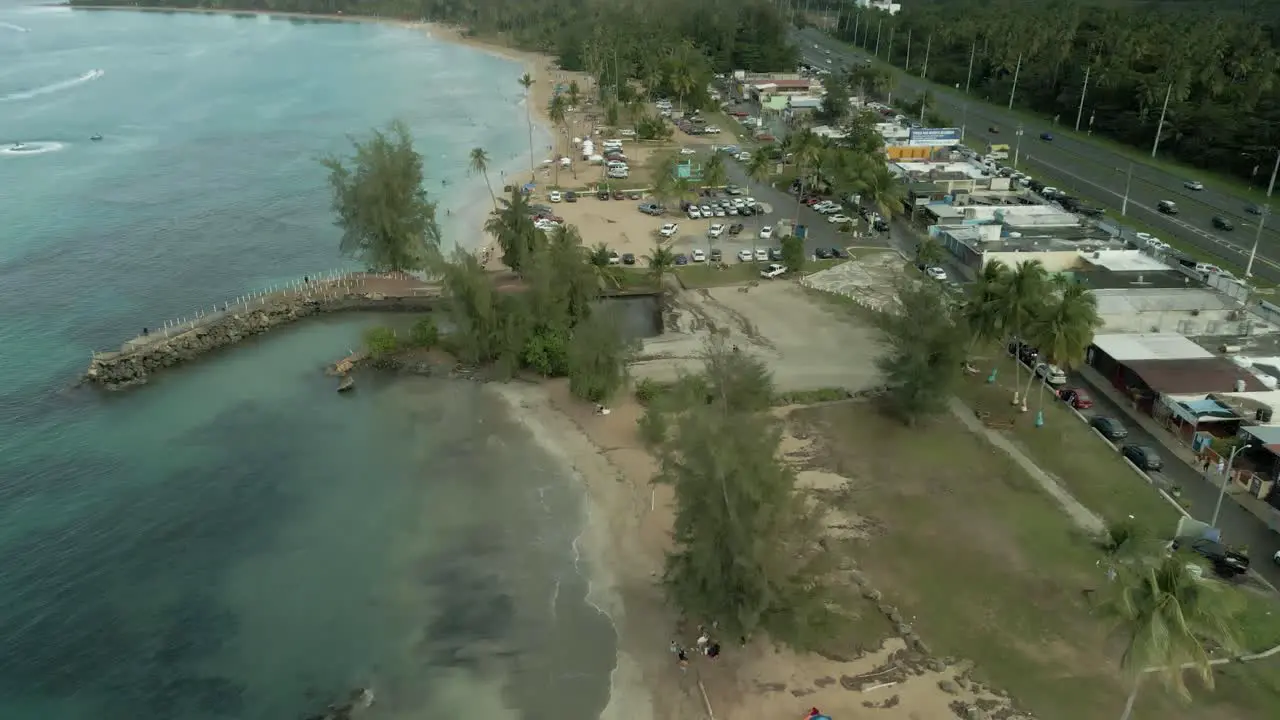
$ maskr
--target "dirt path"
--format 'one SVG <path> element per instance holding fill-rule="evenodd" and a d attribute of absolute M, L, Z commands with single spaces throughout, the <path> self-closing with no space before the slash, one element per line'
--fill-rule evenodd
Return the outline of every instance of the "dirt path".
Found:
<path fill-rule="evenodd" d="M 1105 530 L 1105 524 L 1103 520 L 1073 497 L 1053 476 L 1043 470 L 1005 437 L 1000 433 L 987 427 L 979 420 L 974 411 L 959 399 L 952 396 L 949 400 L 949 408 L 954 416 L 967 428 L 985 438 L 995 447 L 1007 454 L 1059 504 L 1077 526 L 1092 534 L 1099 534 Z"/>

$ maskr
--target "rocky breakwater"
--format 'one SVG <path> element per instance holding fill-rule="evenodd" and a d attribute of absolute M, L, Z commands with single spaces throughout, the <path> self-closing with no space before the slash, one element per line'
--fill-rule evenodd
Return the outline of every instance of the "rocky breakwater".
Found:
<path fill-rule="evenodd" d="M 439 300 L 439 294 L 418 289 L 416 293 L 389 295 L 377 292 L 349 292 L 320 297 L 301 295 L 289 295 L 266 299 L 261 305 L 238 309 L 233 308 L 204 323 L 180 332 L 154 333 L 127 343 L 120 352 L 96 353 L 84 377 L 86 381 L 114 391 L 145 384 L 154 372 L 190 361 L 210 352 L 233 345 L 244 339 L 302 319 L 324 313 L 359 310 L 393 311 L 398 310 L 432 310 Z"/>

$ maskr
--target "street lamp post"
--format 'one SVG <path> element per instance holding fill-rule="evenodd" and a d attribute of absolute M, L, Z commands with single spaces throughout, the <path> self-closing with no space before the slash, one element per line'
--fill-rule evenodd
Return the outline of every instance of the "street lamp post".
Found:
<path fill-rule="evenodd" d="M 1254 263 L 1265 221 L 1270 213 L 1270 206 L 1268 202 L 1261 208 L 1254 241 L 1247 263 L 1245 270 L 1245 278 L 1251 277 L 1251 270 Z"/>
<path fill-rule="evenodd" d="M 881 27 L 884 19 L 880 19 L 877 24 L 877 33 L 875 45 L 875 55 L 878 59 L 879 47 L 880 47 Z"/>
<path fill-rule="evenodd" d="M 931 33 L 928 37 L 926 47 L 926 53 L 921 71 L 921 78 L 926 79 L 931 46 L 931 41 L 932 37 Z"/>
<path fill-rule="evenodd" d="M 1088 86 L 1091 69 L 1091 67 L 1087 67 L 1083 85 L 1082 92 L 1075 124 L 1075 131 L 1078 132 L 1081 121 L 1084 104 Z"/>
<path fill-rule="evenodd" d="M 960 139 L 962 143 L 964 141 L 967 123 L 967 102 L 965 102 L 962 107 L 962 122 L 960 130 Z"/>
<path fill-rule="evenodd" d="M 1018 57 L 1008 105 L 1008 109 L 1011 110 L 1013 105 L 1015 96 L 1017 83 L 1019 77 L 1022 57 L 1021 53 Z"/>
<path fill-rule="evenodd" d="M 1016 139 L 1013 163 L 1013 168 L 1017 171 L 1019 158 L 1021 140 L 1024 134 L 1024 129 L 1022 125 L 1019 125 L 1015 132 Z"/>
<path fill-rule="evenodd" d="M 1121 212 L 1122 216 L 1126 216 L 1132 177 L 1133 164 L 1131 161 L 1128 166 L 1124 195 L 1123 195 Z"/>
<path fill-rule="evenodd" d="M 1220 489 L 1209 525 L 1212 527 L 1216 527 L 1228 483 L 1235 458 L 1241 450 L 1248 449 L 1252 445 L 1246 444 L 1237 445 L 1232 451 L 1225 467 L 1225 473 L 1221 479 Z"/>
<path fill-rule="evenodd" d="M 1160 141 L 1168 105 L 1171 95 L 1172 87 L 1172 83 L 1170 83 L 1167 90 L 1163 104 L 1151 153 L 1151 157 L 1155 159 Z"/>
<path fill-rule="evenodd" d="M 965 91 L 966 96 L 969 92 L 973 66 L 976 52 L 976 39 L 971 46 L 971 52 L 965 84 Z"/>
<path fill-rule="evenodd" d="M 858 30 L 860 26 L 860 21 L 861 11 L 859 11 L 856 18 L 854 31 L 852 37 L 854 43 L 857 44 L 857 36 Z M 846 18 L 846 30 L 847 28 L 847 16 Z"/>
<path fill-rule="evenodd" d="M 907 43 L 906 56 L 903 69 L 909 72 L 911 50 L 913 29 L 909 29 Z"/>

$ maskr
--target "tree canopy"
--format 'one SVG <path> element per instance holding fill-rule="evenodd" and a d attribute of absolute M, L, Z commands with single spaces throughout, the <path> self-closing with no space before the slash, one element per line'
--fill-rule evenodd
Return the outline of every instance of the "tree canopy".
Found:
<path fill-rule="evenodd" d="M 425 269 L 439 252 L 440 232 L 436 219 L 436 206 L 423 188 L 422 157 L 415 151 L 407 127 L 395 120 L 385 131 L 375 130 L 367 140 L 353 140 L 354 154 L 347 159 L 331 156 L 321 161 L 328 170 L 337 225 L 342 229 L 341 252 L 362 261 L 371 271 L 400 271 Z"/>
<path fill-rule="evenodd" d="M 862 46 L 873 52 L 878 28 L 880 56 L 918 76 L 923 70 L 928 45 L 927 79 L 949 86 L 969 84 L 973 94 L 1003 105 L 1009 98 L 1017 74 L 1016 102 L 1074 127 L 1083 92 L 1085 98 L 1080 127 L 1144 149 L 1151 149 L 1166 93 L 1170 98 L 1160 148 L 1185 162 L 1234 174 L 1265 186 L 1280 143 L 1280 39 L 1277 31 L 1280 7 L 1273 3 L 1111 3 L 1065 0 L 1030 3 L 1013 0 L 922 0 L 904 4 L 898 16 L 868 10 L 839 25 L 838 35 Z M 912 38 L 908 68 L 908 35 Z"/>

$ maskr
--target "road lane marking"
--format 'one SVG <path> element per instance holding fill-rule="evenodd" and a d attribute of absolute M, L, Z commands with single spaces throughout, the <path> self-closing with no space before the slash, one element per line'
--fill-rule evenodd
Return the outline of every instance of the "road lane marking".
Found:
<path fill-rule="evenodd" d="M 1163 222 L 1175 225 L 1223 248 L 1247 258 L 1252 248 L 1240 246 L 1174 217 L 1166 215 L 1149 206 L 1131 199 L 1126 203 L 1131 207 L 1136 207 L 1150 213 Z M 1123 200 L 1123 194 L 1098 183 L 1034 157 L 1028 156 L 1023 160 L 1039 164 L 1055 172 L 1075 179 Z M 1255 259 L 1255 263 L 1261 263 L 1275 269 L 1280 270 L 1280 263 L 1275 262 L 1259 253 Z M 1116 221 L 1123 224 L 1123 219 Z"/>

